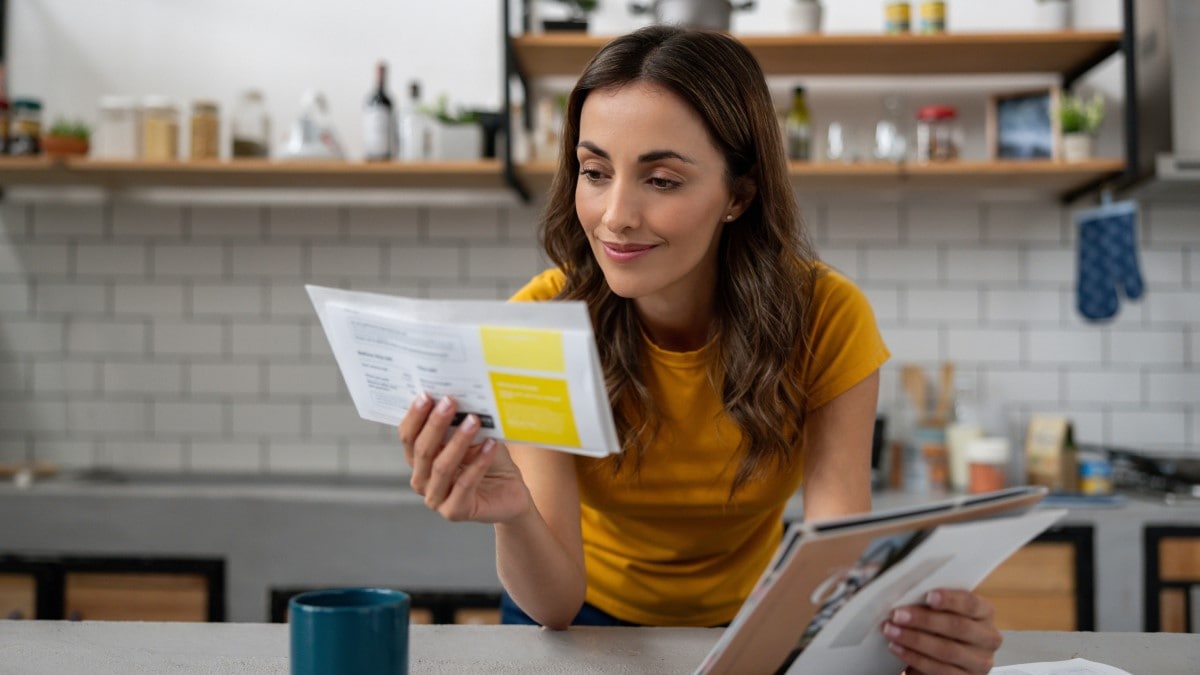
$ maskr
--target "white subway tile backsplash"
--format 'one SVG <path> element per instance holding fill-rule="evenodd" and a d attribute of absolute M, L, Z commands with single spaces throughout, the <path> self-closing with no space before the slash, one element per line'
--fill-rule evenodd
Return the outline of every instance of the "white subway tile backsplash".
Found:
<path fill-rule="evenodd" d="M 118 470 L 143 471 L 181 471 L 184 467 L 184 443 L 177 440 L 158 439 L 151 441 L 108 441 L 99 452 L 100 463 Z"/>
<path fill-rule="evenodd" d="M 1109 415 L 1102 411 L 1096 409 L 1093 405 L 1087 404 L 1092 407 L 1062 407 L 1056 410 L 1045 411 L 1049 414 L 1061 415 L 1067 417 L 1072 423 L 1074 439 L 1077 444 L 1104 444 L 1113 443 L 1112 436 L 1108 429 L 1111 422 Z"/>
<path fill-rule="evenodd" d="M 0 281 L 0 313 L 19 314 L 27 313 L 32 308 L 32 289 L 24 280 L 11 283 Z"/>
<path fill-rule="evenodd" d="M 495 283 L 480 282 L 472 283 L 444 282 L 432 281 L 425 296 L 431 299 L 459 300 L 488 300 L 507 299 L 508 295 L 501 291 L 499 285 Z"/>
<path fill-rule="evenodd" d="M 262 473 L 266 468 L 263 462 L 263 454 L 261 444 L 257 442 L 253 443 L 221 441 L 193 441 L 188 454 L 188 468 L 194 472 L 239 473 Z"/>
<path fill-rule="evenodd" d="M 499 242 L 501 238 L 501 224 L 502 216 L 498 207 L 471 207 L 455 208 L 433 207 L 428 210 L 429 223 L 428 228 L 428 240 L 443 242 L 449 239 L 455 239 L 471 244 L 484 242 L 493 243 Z"/>
<path fill-rule="evenodd" d="M 35 397 L 21 396 L 17 398 L 0 398 L 0 435 L 7 436 L 28 433 L 43 435 L 62 435 L 68 428 L 67 422 L 66 403 L 61 395 L 47 395 Z"/>
<path fill-rule="evenodd" d="M 155 279 L 170 279 L 184 277 L 191 279 L 209 280 L 222 277 L 226 274 L 224 246 L 217 244 L 186 243 L 188 244 L 156 244 L 152 250 L 152 258 Z"/>
<path fill-rule="evenodd" d="M 995 290 L 985 287 L 983 294 L 985 311 L 984 320 L 989 323 L 994 322 L 1033 322 L 1057 323 L 1062 315 L 1062 294 L 1058 291 L 1034 290 L 1029 289 L 1015 290 Z"/>
<path fill-rule="evenodd" d="M 326 474 L 339 473 L 342 468 L 341 453 L 335 443 L 305 442 L 282 439 L 272 439 L 268 442 L 267 461 L 270 473 L 317 473 Z"/>
<path fill-rule="evenodd" d="M 345 245 L 315 244 L 311 251 L 311 273 L 317 283 L 322 283 L 322 280 L 347 278 L 377 280 L 383 278 L 383 266 L 387 253 L 382 245 Z"/>
<path fill-rule="evenodd" d="M 28 237 L 29 216 L 32 206 L 26 203 L 7 199 L 0 203 L 0 239 L 17 240 Z"/>
<path fill-rule="evenodd" d="M 231 268 L 232 276 L 241 280 L 248 279 L 274 279 L 295 280 L 304 276 L 304 249 L 299 243 L 282 243 L 256 244 L 239 244 L 231 247 Z"/>
<path fill-rule="evenodd" d="M 1195 207 L 1173 204 L 1153 204 L 1143 218 L 1141 224 L 1149 245 L 1154 246 L 1189 244 L 1200 244 L 1200 215 Z"/>
<path fill-rule="evenodd" d="M 1025 406 L 1053 406 L 1061 403 L 1060 388 L 1060 376 L 1057 370 L 1042 369 L 1032 370 L 996 369 L 986 369 L 977 392 L 982 405 L 988 408 L 1015 403 Z"/>
<path fill-rule="evenodd" d="M 94 393 L 99 391 L 98 365 L 94 362 L 81 360 L 36 361 L 30 364 L 30 387 L 34 395 L 69 393 Z"/>
<path fill-rule="evenodd" d="M 32 455 L 40 461 L 51 462 L 66 470 L 79 469 L 88 469 L 97 466 L 98 453 L 97 448 L 98 443 L 94 440 L 81 440 L 67 439 L 49 434 L 40 434 L 32 439 Z"/>
<path fill-rule="evenodd" d="M 327 364 L 267 364 L 267 395 L 285 399 L 301 397 L 336 395 L 340 392 L 341 375 L 333 361 Z"/>
<path fill-rule="evenodd" d="M 314 239 L 335 239 L 341 237 L 342 215 L 338 208 L 330 207 L 296 206 L 275 206 L 270 208 L 267 220 L 267 233 L 270 238 L 289 238 L 300 237 Z"/>
<path fill-rule="evenodd" d="M 304 405 L 300 403 L 262 402 L 245 402 L 230 406 L 231 414 L 231 427 L 234 434 L 245 437 L 267 437 L 284 436 L 295 438 L 304 435 Z"/>
<path fill-rule="evenodd" d="M 109 362 L 102 365 L 102 388 L 104 392 L 166 394 L 180 393 L 183 388 L 183 368 L 180 364 L 170 363 L 135 362 Z"/>
<path fill-rule="evenodd" d="M 313 316 L 315 311 L 307 292 L 304 287 L 304 283 L 310 283 L 310 279 L 293 283 L 285 282 L 274 283 L 267 288 L 267 316 L 274 318 L 292 318 Z"/>
<path fill-rule="evenodd" d="M 821 247 L 818 253 L 822 261 L 851 280 L 856 280 L 860 277 L 859 250 L 854 246 L 847 246 L 827 245 Z"/>
<path fill-rule="evenodd" d="M 1113 363 L 1124 364 L 1159 364 L 1182 365 L 1184 361 L 1184 337 L 1183 330 L 1146 330 L 1135 332 L 1124 330 L 1110 332 L 1110 358 Z"/>
<path fill-rule="evenodd" d="M 12 392 L 23 392 L 29 387 L 29 379 L 26 374 L 29 369 L 29 364 L 21 360 L 6 360 L 0 362 L 0 395 Z M 5 354 L 4 358 L 17 359 L 16 355 Z"/>
<path fill-rule="evenodd" d="M 405 461 L 403 449 L 398 440 L 392 443 L 378 443 L 354 442 L 349 444 L 347 450 L 347 474 L 378 477 L 393 476 L 398 479 L 405 479 L 411 475 L 411 469 Z"/>
<path fill-rule="evenodd" d="M 1195 249 L 1189 250 L 1186 254 L 1188 262 L 1186 274 L 1186 283 L 1188 287 L 1193 289 L 1200 288 L 1200 246 Z"/>
<path fill-rule="evenodd" d="M 183 235 L 184 207 L 143 203 L 118 199 L 112 203 L 112 229 L 114 238 L 120 239 L 129 238 L 153 238 L 178 239 Z"/>
<path fill-rule="evenodd" d="M 225 405 L 221 403 L 209 402 L 154 400 L 151 412 L 155 433 L 169 435 L 220 436 L 225 428 Z"/>
<path fill-rule="evenodd" d="M 265 209 L 257 206 L 205 206 L 191 206 L 187 215 L 188 229 L 191 239 L 196 240 L 222 239 L 227 240 L 257 240 L 265 237 Z"/>
<path fill-rule="evenodd" d="M 298 356 L 302 353 L 304 328 L 300 325 L 287 323 L 265 324 L 238 321 L 231 326 L 232 350 L 233 354 L 239 356 L 260 356 L 283 357 Z"/>
<path fill-rule="evenodd" d="M 354 435 L 360 436 L 373 434 L 378 423 L 365 420 L 359 417 L 353 404 L 347 395 L 341 400 L 330 402 L 314 402 L 311 406 L 311 427 L 310 431 L 313 438 L 327 438 Z"/>
<path fill-rule="evenodd" d="M 109 321 L 74 320 L 67 325 L 67 352 L 77 354 L 141 354 L 147 351 L 147 331 L 145 323 L 137 320 L 121 321 L 115 320 Z"/>
<path fill-rule="evenodd" d="M 69 272 L 69 247 L 59 244 L 22 242 L 6 243 L 0 240 L 0 277 L 38 278 L 42 279 L 67 276 Z"/>
<path fill-rule="evenodd" d="M 1140 410 L 1136 411 L 1112 411 L 1111 416 L 1111 442 L 1115 445 L 1147 450 L 1178 450 L 1188 443 L 1186 431 L 1187 413 L 1182 410 L 1165 410 L 1161 411 Z"/>
<path fill-rule="evenodd" d="M 831 204 L 826 206 L 825 213 L 824 239 L 830 243 L 855 241 L 898 244 L 901 240 L 899 208 L 892 206 L 880 206 L 856 204 Z"/>
<path fill-rule="evenodd" d="M 1173 323 L 1184 324 L 1197 321 L 1200 317 L 1200 293 L 1197 289 L 1179 290 L 1161 290 L 1149 287 L 1141 303 L 1153 323 Z"/>
<path fill-rule="evenodd" d="M 100 239 L 106 236 L 105 230 L 106 210 L 103 206 L 86 204 L 62 203 L 38 203 L 33 206 L 32 223 L 32 236 L 39 239 Z"/>
<path fill-rule="evenodd" d="M 981 211 L 977 206 L 947 205 L 930 206 L 926 205 L 911 205 L 907 207 L 905 237 L 909 243 L 924 242 L 932 244 L 955 242 L 977 243 L 982 237 Z"/>
<path fill-rule="evenodd" d="M 986 213 L 985 239 L 990 242 L 1037 242 L 1064 243 L 1064 217 L 1062 209 L 1052 204 L 1010 204 L 994 203 L 987 206 Z"/>
<path fill-rule="evenodd" d="M 84 400 L 68 399 L 66 406 L 66 417 L 67 429 L 74 435 L 98 434 L 113 435 L 146 434 L 151 431 L 148 403 L 142 401 L 92 400 Z"/>
<path fill-rule="evenodd" d="M 62 353 L 65 347 L 65 319 L 31 320 L 6 317 L 0 323 L 0 346 L 5 347 L 15 358 L 33 354 Z"/>
<path fill-rule="evenodd" d="M 940 360 L 945 353 L 945 348 L 939 329 L 909 328 L 886 324 L 881 324 L 880 328 L 885 342 L 892 354 L 892 360 L 896 363 L 908 361 L 921 361 L 928 362 Z"/>
<path fill-rule="evenodd" d="M 1097 330 L 1077 330 L 1050 328 L 1031 328 L 1028 332 L 1028 361 L 1037 364 L 1101 364 L 1104 359 L 1104 342 L 1102 333 Z"/>
<path fill-rule="evenodd" d="M 477 281 L 487 279 L 510 278 L 523 274 L 533 275 L 542 269 L 536 251 L 526 246 L 468 246 L 465 267 L 466 275 L 470 280 Z"/>
<path fill-rule="evenodd" d="M 422 246 L 397 244 L 391 246 L 388 264 L 388 275 L 390 279 L 402 281 L 459 279 L 466 275 L 462 266 L 464 257 L 457 246 Z"/>
<path fill-rule="evenodd" d="M 115 315 L 155 316 L 180 318 L 184 315 L 187 306 L 185 288 L 182 283 L 165 282 L 149 283 L 130 283 L 118 282 L 113 285 L 113 311 Z"/>
<path fill-rule="evenodd" d="M 864 266 L 861 275 L 862 281 L 921 281 L 941 280 L 940 257 L 938 250 L 930 248 L 912 248 L 898 249 L 882 248 L 876 249 L 872 248 L 866 251 Z"/>
<path fill-rule="evenodd" d="M 508 244 L 529 246 L 533 248 L 540 249 L 538 238 L 539 219 L 544 208 L 544 203 L 536 203 L 532 205 L 509 206 L 501 210 L 501 221 L 503 225 L 503 233 L 502 240 Z"/>
<path fill-rule="evenodd" d="M 257 395 L 263 390 L 262 365 L 254 362 L 241 361 L 234 363 L 214 363 L 202 362 L 187 364 L 188 390 L 191 394 L 203 397 L 211 395 Z"/>
<path fill-rule="evenodd" d="M 1139 255 L 1139 266 L 1141 274 L 1145 282 L 1152 287 L 1156 286 L 1177 287 L 1183 285 L 1185 276 L 1184 267 L 1186 250 L 1180 248 L 1157 250 L 1143 248 Z"/>
<path fill-rule="evenodd" d="M 76 247 L 75 262 L 75 275 L 82 277 L 146 277 L 148 266 L 148 251 L 146 247 L 136 244 L 81 244 Z"/>
<path fill-rule="evenodd" d="M 25 439 L 11 440 L 6 440 L 0 439 L 0 462 L 8 463 L 25 462 L 29 457 L 29 444 Z"/>
<path fill-rule="evenodd" d="M 106 285 L 102 283 L 79 282 L 75 283 L 61 283 L 52 282 L 34 284 L 34 305 L 37 312 L 41 314 L 55 313 L 72 314 L 96 314 L 106 312 L 108 307 Z"/>
<path fill-rule="evenodd" d="M 963 248 L 951 247 L 946 252 L 946 266 L 947 278 L 953 282 L 1013 282 L 1017 280 L 1016 270 L 1019 266 L 1020 252 L 1015 248 L 993 246 L 989 248 Z"/>
<path fill-rule="evenodd" d="M 965 323 L 977 323 L 981 316 L 981 292 L 973 289 L 962 290 L 932 289 L 911 286 L 907 292 L 906 305 L 906 317 L 908 321 L 916 322 L 935 321 Z"/>
<path fill-rule="evenodd" d="M 263 285 L 240 284 L 220 285 L 198 284 L 192 287 L 192 314 L 199 317 L 208 316 L 261 316 L 265 314 L 265 291 Z"/>
<path fill-rule="evenodd" d="M 860 285 L 860 290 L 866 295 L 878 322 L 884 322 L 895 323 L 901 319 L 901 292 L 893 286 Z"/>
<path fill-rule="evenodd" d="M 1070 371 L 1066 373 L 1067 399 L 1072 404 L 1085 403 L 1139 404 L 1144 400 L 1141 371 L 1134 369 L 1106 371 Z"/>
<path fill-rule="evenodd" d="M 1190 368 L 1175 372 L 1152 372 L 1148 373 L 1149 402 L 1155 404 L 1166 404 L 1179 403 L 1195 405 L 1200 405 L 1200 368 Z"/>
<path fill-rule="evenodd" d="M 1032 282 L 1043 282 L 1074 283 L 1077 277 L 1076 251 L 1067 249 L 1029 248 L 1022 251 L 1021 269 L 1024 275 L 1021 281 Z"/>
<path fill-rule="evenodd" d="M 392 242 L 397 241 L 414 242 L 420 238 L 420 227 L 421 209 L 413 207 L 365 206 L 351 206 L 346 208 L 348 235 L 351 240 L 367 239 Z"/>
<path fill-rule="evenodd" d="M 150 352 L 159 355 L 221 355 L 224 351 L 224 337 L 227 329 L 218 322 L 179 322 L 167 320 L 155 322 L 152 327 Z"/>
<path fill-rule="evenodd" d="M 992 329 L 950 328 L 947 332 L 947 348 L 944 356 L 957 362 L 998 363 L 1017 363 L 1021 358 L 1021 336 L 1018 330 L 996 328 Z"/>

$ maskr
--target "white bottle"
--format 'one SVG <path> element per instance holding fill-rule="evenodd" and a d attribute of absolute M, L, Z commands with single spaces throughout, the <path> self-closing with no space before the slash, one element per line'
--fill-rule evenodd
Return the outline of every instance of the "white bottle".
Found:
<path fill-rule="evenodd" d="M 399 157 L 401 161 L 426 161 L 431 159 L 433 154 L 432 143 L 433 128 L 428 116 L 422 111 L 420 97 L 420 82 L 415 80 L 409 83 L 409 98 L 401 106 L 399 117 Z"/>
<path fill-rule="evenodd" d="M 960 373 L 955 379 L 954 408 L 954 419 L 946 427 L 946 443 L 949 456 L 949 475 L 951 488 L 956 491 L 965 491 L 969 486 L 969 463 L 967 449 L 973 440 L 984 436 L 982 417 L 974 381 L 970 376 Z"/>

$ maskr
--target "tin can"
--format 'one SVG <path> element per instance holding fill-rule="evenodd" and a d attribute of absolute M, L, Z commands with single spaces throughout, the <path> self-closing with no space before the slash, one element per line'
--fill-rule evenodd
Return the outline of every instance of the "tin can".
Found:
<path fill-rule="evenodd" d="M 885 34 L 897 34 L 908 33 L 910 30 L 910 6 L 907 0 L 902 1 L 890 0 L 885 3 Z"/>
<path fill-rule="evenodd" d="M 1080 493 L 1087 495 L 1104 495 L 1109 494 L 1113 491 L 1112 472 L 1112 466 L 1104 456 L 1079 453 L 1078 462 L 1080 481 Z"/>
<path fill-rule="evenodd" d="M 931 34 L 944 33 L 946 29 L 946 8 L 944 0 L 930 0 L 921 2 L 919 9 L 919 15 L 918 32 L 922 34 Z"/>

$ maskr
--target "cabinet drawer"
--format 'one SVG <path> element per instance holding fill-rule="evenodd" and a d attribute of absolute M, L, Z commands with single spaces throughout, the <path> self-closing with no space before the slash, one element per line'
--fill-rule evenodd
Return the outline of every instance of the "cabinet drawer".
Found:
<path fill-rule="evenodd" d="M 208 597 L 209 591 L 206 576 L 199 574 L 70 572 L 65 575 L 65 616 L 69 619 L 97 620 L 184 621 L 203 622 L 208 620 Z"/>
<path fill-rule="evenodd" d="M 36 618 L 36 604 L 37 582 L 33 575 L 16 573 L 0 573 L 0 619 L 31 619 Z"/>
<path fill-rule="evenodd" d="M 1044 543 L 1031 543 L 1015 553 L 988 576 L 978 587 L 979 592 L 986 595 L 1027 594 L 1043 593 L 1054 594 L 1072 594 L 1075 588 L 1075 557 L 1074 546 L 1069 543 L 1048 542 Z"/>
<path fill-rule="evenodd" d="M 1159 543 L 1159 578 L 1164 581 L 1174 581 L 1193 582 L 1200 581 L 1200 538 L 1194 537 L 1170 537 L 1162 539 Z"/>

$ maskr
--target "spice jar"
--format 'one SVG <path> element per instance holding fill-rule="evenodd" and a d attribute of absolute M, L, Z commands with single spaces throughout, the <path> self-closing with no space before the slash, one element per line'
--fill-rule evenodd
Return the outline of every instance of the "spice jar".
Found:
<path fill-rule="evenodd" d="M 910 6 L 908 0 L 888 0 L 885 5 L 885 34 L 901 34 L 910 32 Z"/>
<path fill-rule="evenodd" d="M 944 33 L 946 29 L 946 9 L 945 2 L 941 0 L 928 0 L 921 2 L 919 9 L 919 15 L 918 32 L 922 34 L 929 34 Z"/>
<path fill-rule="evenodd" d="M 217 103 L 209 100 L 198 100 L 193 102 L 190 124 L 190 158 L 194 160 L 207 159 L 216 159 L 219 154 L 219 126 L 218 107 Z"/>
<path fill-rule="evenodd" d="M 961 133 L 958 125 L 956 108 L 944 105 L 933 105 L 920 108 L 917 115 L 917 157 L 919 161 L 942 161 L 958 159 L 961 139 Z"/>
<path fill-rule="evenodd" d="M 1003 489 L 1007 483 L 1007 471 L 1009 460 L 1009 445 L 1007 439 L 998 437 L 984 437 L 971 440 L 967 446 L 967 459 L 969 467 L 968 489 L 970 493 L 990 492 Z"/>
<path fill-rule="evenodd" d="M 12 116 L 8 149 L 10 155 L 28 156 L 40 154 L 41 120 L 41 102 L 35 99 L 25 98 L 12 100 L 11 109 Z"/>
<path fill-rule="evenodd" d="M 158 96 L 146 98 L 143 103 L 142 142 L 142 157 L 148 161 L 165 161 L 178 159 L 178 110 L 170 100 Z"/>
<path fill-rule="evenodd" d="M 99 108 L 99 120 L 92 150 L 92 156 L 100 159 L 133 160 L 139 158 L 140 124 L 140 116 L 136 103 L 132 98 L 120 96 L 105 96 L 100 99 Z"/>
<path fill-rule="evenodd" d="M 248 90 L 242 93 L 234 109 L 231 126 L 232 146 L 232 154 L 233 158 L 250 157 L 265 157 L 269 156 L 270 140 L 270 124 L 262 92 L 258 90 Z"/>

